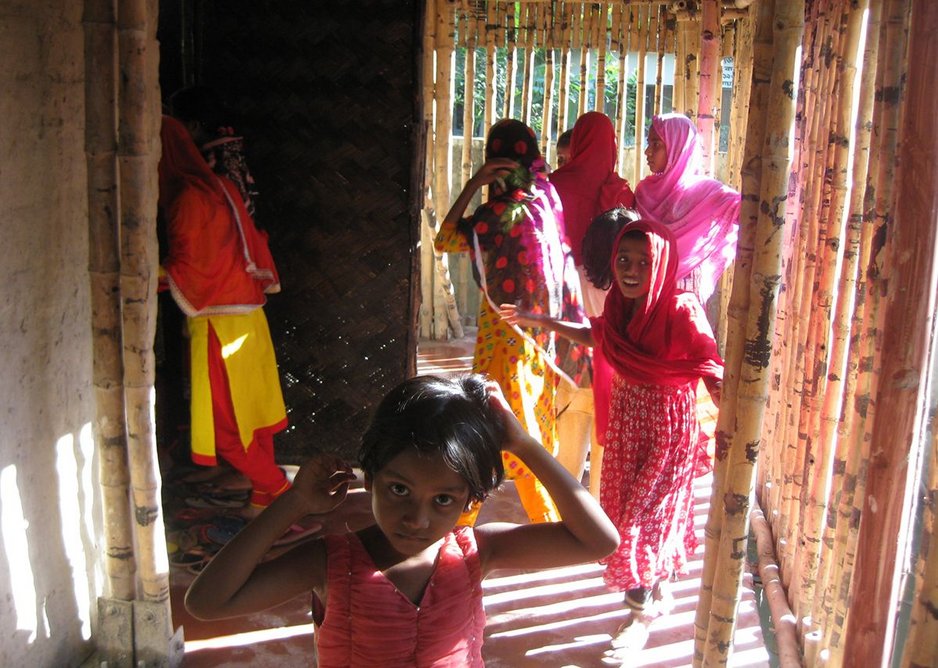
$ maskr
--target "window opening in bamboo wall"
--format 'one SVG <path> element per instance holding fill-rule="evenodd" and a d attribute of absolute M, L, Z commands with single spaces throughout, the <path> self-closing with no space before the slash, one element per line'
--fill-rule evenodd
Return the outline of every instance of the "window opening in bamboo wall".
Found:
<path fill-rule="evenodd" d="M 424 87 L 426 120 L 431 138 L 427 169 L 428 197 L 426 218 L 432 229 L 447 210 L 453 197 L 483 161 L 484 138 L 493 123 L 502 118 L 516 118 L 535 130 L 546 163 L 555 165 L 557 137 L 587 111 L 600 110 L 611 118 L 617 130 L 618 156 L 616 170 L 634 186 L 648 171 L 643 156 L 646 132 L 654 114 L 679 111 L 695 118 L 694 104 L 685 103 L 688 84 L 678 37 L 688 42 L 689 27 L 666 10 L 667 3 L 570 3 L 457 1 L 428 3 L 428 29 Z M 422 239 L 423 299 L 419 334 L 426 339 L 462 336 L 462 325 L 473 325 L 479 297 L 466 254 L 435 255 L 427 231 Z M 709 172 L 727 181 L 733 63 L 731 41 L 723 50 L 718 142 Z M 469 209 L 480 203 L 478 193 Z"/>

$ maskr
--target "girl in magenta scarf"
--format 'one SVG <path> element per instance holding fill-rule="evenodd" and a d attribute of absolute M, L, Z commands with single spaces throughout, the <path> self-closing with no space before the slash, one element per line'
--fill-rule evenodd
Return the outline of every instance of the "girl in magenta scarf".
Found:
<path fill-rule="evenodd" d="M 653 173 L 641 180 L 635 189 L 636 205 L 643 218 L 652 219 L 667 226 L 676 238 L 678 258 L 677 279 L 679 283 L 690 276 L 692 285 L 681 285 L 696 292 L 702 303 L 707 302 L 724 270 L 735 257 L 740 199 L 739 193 L 718 181 L 703 175 L 701 149 L 693 122 L 683 114 L 654 115 L 649 131 L 647 155 Z M 661 142 L 667 157 L 656 164 L 654 152 Z"/>

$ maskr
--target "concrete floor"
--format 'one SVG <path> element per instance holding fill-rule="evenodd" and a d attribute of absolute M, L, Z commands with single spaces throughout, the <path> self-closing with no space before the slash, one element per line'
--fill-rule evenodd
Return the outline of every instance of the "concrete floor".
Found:
<path fill-rule="evenodd" d="M 501 572 L 491 575 L 483 584 L 487 621 L 484 657 L 489 668 L 533 666 L 569 667 L 632 666 L 676 667 L 692 665 L 694 618 L 703 556 L 700 551 L 690 563 L 687 572 L 671 586 L 676 602 L 673 612 L 654 621 L 644 650 L 624 656 L 611 653 L 611 638 L 625 617 L 620 594 L 607 591 L 602 582 L 602 567 L 596 563 L 538 572 Z M 171 577 L 174 623 L 184 627 L 186 643 L 185 667 L 194 668 L 221 666 L 250 666 L 256 668 L 285 668 L 314 665 L 314 644 L 308 597 L 301 597 L 267 612 L 243 618 L 207 624 L 188 617 L 180 601 L 193 577 L 182 569 L 174 569 Z M 769 666 L 753 592 L 747 584 L 740 606 L 731 666 Z M 467 369 L 471 361 L 472 334 L 461 341 L 421 345 L 419 373 L 451 373 Z M 512 483 L 507 483 L 484 506 L 478 521 L 526 521 Z M 696 481 L 695 525 L 701 540 L 709 506 L 710 475 Z"/>

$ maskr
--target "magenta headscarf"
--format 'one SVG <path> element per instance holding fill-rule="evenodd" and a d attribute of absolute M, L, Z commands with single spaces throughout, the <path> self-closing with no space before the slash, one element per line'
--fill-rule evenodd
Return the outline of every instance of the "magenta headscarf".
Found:
<path fill-rule="evenodd" d="M 638 184 L 635 191 L 636 205 L 643 218 L 648 218 L 668 226 L 676 239 L 679 261 L 677 276 L 678 281 L 698 269 L 701 302 L 705 303 L 713 292 L 717 282 L 728 265 L 735 257 L 740 199 L 740 194 L 719 181 L 702 175 L 701 149 L 693 121 L 681 114 L 663 114 L 652 117 L 652 127 L 665 144 L 668 158 L 667 166 L 663 172 L 649 175 Z"/>
<path fill-rule="evenodd" d="M 579 116 L 574 126 L 570 146 L 570 156 L 567 162 L 550 175 L 550 180 L 560 197 L 564 211 L 564 222 L 576 265 L 583 265 L 581 248 L 584 235 L 594 217 L 617 206 L 631 208 L 634 204 L 634 196 L 628 182 L 620 177 L 614 170 L 617 156 L 615 130 L 611 120 L 603 113 L 592 111 Z"/>

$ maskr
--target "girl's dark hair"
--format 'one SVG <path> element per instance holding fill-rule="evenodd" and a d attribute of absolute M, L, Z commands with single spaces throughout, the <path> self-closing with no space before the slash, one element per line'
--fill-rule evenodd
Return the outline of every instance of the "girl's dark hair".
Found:
<path fill-rule="evenodd" d="M 449 467 L 466 481 L 470 490 L 469 501 L 481 501 L 502 482 L 504 475 L 501 451 L 504 429 L 500 412 L 490 404 L 484 377 L 475 374 L 451 379 L 434 376 L 418 376 L 405 381 L 390 391 L 380 403 L 369 427 L 363 435 L 359 455 L 359 464 L 364 472 L 372 476 L 386 466 L 389 461 L 408 448 L 423 454 L 439 453 Z"/>
<path fill-rule="evenodd" d="M 640 215 L 635 210 L 618 207 L 607 211 L 595 217 L 587 229 L 582 242 L 582 248 L 583 264 L 589 281 L 597 288 L 603 290 L 607 289 L 612 285 L 613 279 L 610 259 L 613 251 L 612 245 L 622 228 L 628 223 L 640 219 Z"/>
<path fill-rule="evenodd" d="M 204 85 L 198 85 L 177 90 L 169 99 L 170 114 L 182 122 L 196 121 L 202 124 L 207 132 L 214 133 L 220 127 L 226 126 L 231 124 L 230 114 L 220 94 L 212 88 Z"/>

